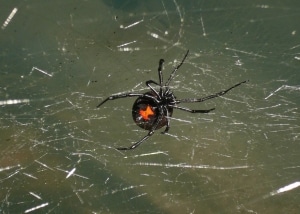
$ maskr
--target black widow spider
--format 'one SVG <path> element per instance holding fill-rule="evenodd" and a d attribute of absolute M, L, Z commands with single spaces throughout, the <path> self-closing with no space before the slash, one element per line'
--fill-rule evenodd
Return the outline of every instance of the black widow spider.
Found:
<path fill-rule="evenodd" d="M 181 67 L 185 60 L 190 50 L 188 50 L 181 62 L 174 68 L 165 84 L 163 83 L 162 66 L 163 68 L 164 59 L 160 59 L 158 69 L 159 83 L 152 80 L 146 81 L 146 86 L 149 87 L 150 91 L 143 93 L 124 93 L 112 95 L 108 97 L 100 103 L 97 107 L 98 108 L 107 101 L 121 98 L 132 97 L 138 97 L 134 103 L 132 109 L 132 115 L 133 119 L 138 126 L 146 130 L 149 130 L 148 134 L 138 141 L 129 147 L 125 147 L 117 148 L 119 150 L 129 150 L 134 149 L 137 147 L 151 136 L 153 135 L 154 131 L 163 127 L 166 126 L 165 130 L 161 133 L 163 134 L 168 132 L 170 128 L 170 118 L 172 117 L 173 109 L 177 109 L 185 111 L 192 113 L 208 113 L 216 108 L 205 110 L 194 110 L 184 107 L 179 106 L 176 104 L 184 103 L 188 103 L 201 102 L 217 97 L 222 96 L 234 88 L 248 81 L 241 82 L 225 90 L 212 95 L 207 96 L 203 98 L 194 98 L 176 99 L 172 91 L 170 90 L 169 85 L 174 77 L 177 70 Z M 158 91 L 152 86 L 155 85 L 159 87 Z"/>

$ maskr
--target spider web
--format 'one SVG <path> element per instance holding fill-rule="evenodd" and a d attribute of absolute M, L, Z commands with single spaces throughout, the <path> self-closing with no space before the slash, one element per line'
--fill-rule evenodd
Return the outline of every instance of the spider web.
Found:
<path fill-rule="evenodd" d="M 299 201 L 300 172 L 299 153 L 299 103 L 300 80 L 299 71 L 299 33 L 300 1 L 194 1 L 173 0 L 169 1 L 128 1 L 105 0 L 101 1 L 57 1 L 53 2 L 25 1 L 2 1 L 0 11 L 1 71 L 0 86 L 0 213 L 146 213 L 296 213 L 300 210 Z M 251 80 L 222 97 L 199 103 L 181 105 L 193 109 L 217 109 L 211 114 L 195 114 L 174 110 L 169 135 L 161 135 L 159 130 L 148 140 L 135 150 L 126 152 L 116 151 L 115 147 L 129 146 L 148 133 L 136 126 L 131 117 L 131 110 L 134 98 L 121 99 L 107 102 L 97 110 L 96 105 L 111 94 L 126 92 L 146 92 L 145 81 L 151 79 L 158 81 L 157 70 L 159 59 L 165 58 L 164 81 L 168 78 L 172 70 L 180 61 L 189 48 L 190 53 L 171 84 L 172 89 L 177 98 L 202 97 L 224 90 L 243 80 Z"/>

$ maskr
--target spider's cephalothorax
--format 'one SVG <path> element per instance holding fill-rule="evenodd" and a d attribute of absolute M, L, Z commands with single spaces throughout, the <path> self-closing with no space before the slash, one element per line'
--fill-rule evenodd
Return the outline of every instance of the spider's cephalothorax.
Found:
<path fill-rule="evenodd" d="M 178 104 L 183 103 L 188 103 L 201 102 L 217 97 L 222 96 L 234 88 L 248 81 L 241 82 L 233 86 L 226 90 L 207 96 L 203 98 L 193 98 L 177 99 L 169 88 L 170 83 L 174 77 L 176 72 L 181 66 L 184 62 L 189 52 L 188 50 L 187 52 L 182 60 L 174 69 L 168 79 L 164 84 L 163 81 L 162 69 L 164 60 L 160 58 L 158 70 L 159 82 L 151 80 L 146 81 L 146 86 L 149 87 L 150 91 L 143 93 L 124 93 L 113 95 L 108 97 L 100 103 L 97 107 L 99 107 L 107 101 L 116 99 L 120 98 L 133 97 L 138 97 L 134 103 L 132 109 L 132 115 L 133 119 L 138 126 L 146 130 L 149 130 L 148 134 L 138 141 L 129 147 L 125 147 L 117 148 L 119 150 L 127 150 L 134 149 L 142 143 L 152 135 L 154 131 L 163 127 L 166 126 L 165 130 L 161 133 L 168 133 L 170 126 L 170 119 L 172 116 L 174 108 L 192 113 L 207 113 L 215 109 L 214 108 L 206 110 L 195 110 L 184 107 L 178 106 Z M 153 85 L 157 86 L 158 90 L 153 87 Z"/>

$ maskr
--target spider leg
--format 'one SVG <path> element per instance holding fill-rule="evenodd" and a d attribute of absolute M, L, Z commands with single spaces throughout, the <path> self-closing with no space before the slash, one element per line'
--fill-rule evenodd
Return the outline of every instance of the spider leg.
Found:
<path fill-rule="evenodd" d="M 170 128 L 170 119 L 168 118 L 170 118 L 168 109 L 166 108 L 164 108 L 167 114 L 166 113 L 167 117 L 166 115 L 167 122 L 165 130 L 162 132 L 161 133 L 161 134 L 165 134 L 168 133 L 168 132 Z"/>
<path fill-rule="evenodd" d="M 184 62 L 187 56 L 188 56 L 189 51 L 188 49 L 185 55 L 180 64 L 177 65 L 174 69 L 170 75 L 170 76 L 167 81 L 166 80 L 165 86 L 168 86 L 174 77 L 174 76 L 176 72 L 181 66 Z"/>
<path fill-rule="evenodd" d="M 163 82 L 163 78 L 162 71 L 163 67 L 164 59 L 160 59 L 159 62 L 158 73 L 160 86 L 162 86 Z"/>
<path fill-rule="evenodd" d="M 153 99 L 153 100 L 158 102 L 156 98 L 150 95 L 145 94 L 133 93 L 124 93 L 120 94 L 112 95 L 108 97 L 95 107 L 98 108 L 106 102 L 110 100 L 119 99 L 119 98 L 134 97 L 145 97 Z"/>
<path fill-rule="evenodd" d="M 154 84 L 160 86 L 158 83 L 152 80 L 148 80 L 147 82 L 146 80 L 146 86 L 148 86 L 151 90 L 153 92 L 158 96 L 156 97 L 159 97 L 160 99 L 161 95 L 160 97 L 159 92 L 158 92 L 149 84 Z"/>
<path fill-rule="evenodd" d="M 168 132 L 170 128 L 170 121 L 171 120 L 167 119 L 167 124 L 165 129 L 162 133 L 161 131 L 161 134 L 165 134 L 168 133 Z"/>
<path fill-rule="evenodd" d="M 215 110 L 215 108 L 210 109 L 206 110 L 195 110 L 184 107 L 178 106 L 172 106 L 172 108 L 174 108 L 185 111 L 192 113 L 209 113 L 211 111 Z"/>
<path fill-rule="evenodd" d="M 221 91 L 215 94 L 207 96 L 208 97 L 200 98 L 189 98 L 177 100 L 175 102 L 176 104 L 183 103 L 188 103 L 199 102 L 203 102 L 210 99 L 222 96 L 226 94 L 226 93 L 242 84 L 247 82 L 249 81 L 243 81 L 231 87 L 226 90 Z"/>
<path fill-rule="evenodd" d="M 129 150 L 134 149 L 144 142 L 146 140 L 151 136 L 154 134 L 154 130 L 150 130 L 146 136 L 145 136 L 140 140 L 129 147 L 123 147 L 115 148 L 118 150 Z"/>
<path fill-rule="evenodd" d="M 152 80 L 148 80 L 147 82 L 146 80 L 146 85 L 151 88 L 153 87 L 151 86 L 150 85 L 150 84 L 154 84 L 159 86 L 160 85 L 156 82 Z"/>

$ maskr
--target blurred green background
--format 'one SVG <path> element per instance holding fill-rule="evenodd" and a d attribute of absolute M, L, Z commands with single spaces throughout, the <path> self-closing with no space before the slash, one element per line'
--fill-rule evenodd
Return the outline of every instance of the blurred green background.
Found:
<path fill-rule="evenodd" d="M 300 135 L 299 121 L 300 61 L 300 1 L 200 1 L 196 0 L 150 1 L 115 1 L 111 0 L 95 1 L 30 1 L 0 1 L 0 195 L 0 213 L 221 213 L 299 213 Z M 113 148 L 128 146 L 142 138 L 148 132 L 137 127 L 131 117 L 131 109 L 135 98 L 120 99 L 108 102 L 98 109 L 94 108 L 106 97 L 114 93 L 133 91 L 141 93 L 148 90 L 144 82 L 150 79 L 158 81 L 157 70 L 159 58 L 165 59 L 164 73 L 165 80 L 172 70 L 183 57 L 188 48 L 191 52 L 170 86 L 178 98 L 203 97 L 225 89 L 243 80 L 251 81 L 231 91 L 225 96 L 202 103 L 181 105 L 195 109 L 217 108 L 214 112 L 207 114 L 195 114 L 174 110 L 169 135 L 161 135 L 159 130 L 147 141 L 133 151 L 120 152 Z"/>

